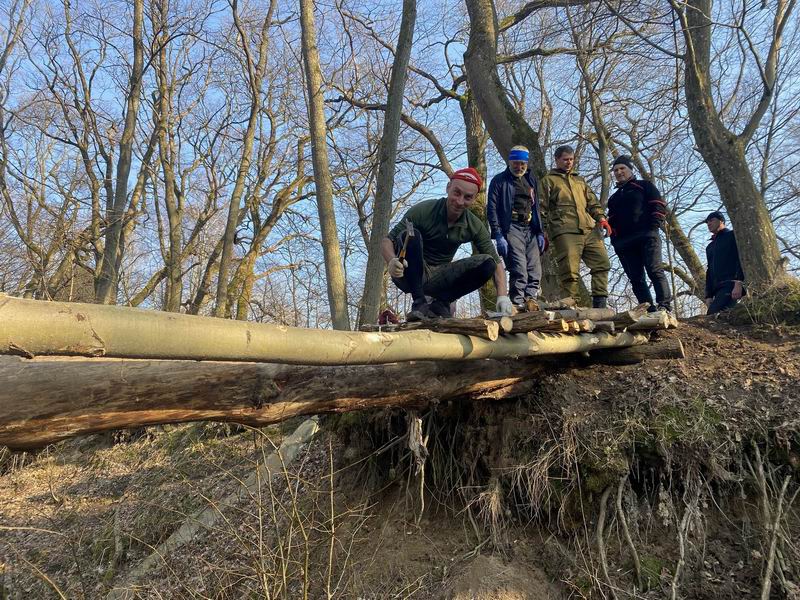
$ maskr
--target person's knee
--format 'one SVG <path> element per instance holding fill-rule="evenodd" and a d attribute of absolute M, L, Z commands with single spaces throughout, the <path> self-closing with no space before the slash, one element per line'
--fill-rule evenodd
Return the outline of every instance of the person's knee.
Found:
<path fill-rule="evenodd" d="M 496 264 L 493 258 L 489 255 L 478 255 L 475 257 L 484 259 L 476 266 L 476 277 L 478 277 L 485 281 L 492 277 L 496 269 Z"/>

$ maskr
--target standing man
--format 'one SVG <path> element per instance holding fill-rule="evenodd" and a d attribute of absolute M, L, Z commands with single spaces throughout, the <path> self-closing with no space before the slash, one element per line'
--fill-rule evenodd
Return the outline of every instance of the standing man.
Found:
<path fill-rule="evenodd" d="M 528 170 L 529 150 L 523 146 L 513 146 L 508 157 L 508 168 L 493 177 L 488 190 L 487 217 L 492 238 L 496 241 L 498 252 L 505 262 L 510 277 L 509 288 L 510 300 L 519 310 L 524 307 L 526 298 L 536 299 L 539 293 L 542 270 L 540 256 L 545 251 L 546 241 L 541 222 L 536 179 Z"/>
<path fill-rule="evenodd" d="M 473 204 L 482 185 L 482 179 L 476 170 L 470 167 L 454 172 L 446 188 L 447 197 L 422 201 L 409 209 L 401 221 L 396 224 L 382 242 L 381 251 L 391 277 L 398 288 L 412 295 L 412 308 L 407 315 L 407 320 L 416 321 L 428 318 L 451 317 L 451 302 L 479 288 L 493 276 L 497 291 L 497 311 L 509 315 L 513 312 L 507 290 L 504 267 L 491 241 L 489 232 L 483 222 L 468 209 Z M 480 253 L 453 262 L 454 255 L 461 244 L 473 242 Z M 406 250 L 405 259 L 398 258 L 404 245 Z M 409 235 L 409 228 L 413 230 L 413 235 Z"/>
<path fill-rule="evenodd" d="M 671 312 L 671 293 L 662 263 L 660 229 L 666 217 L 666 205 L 655 185 L 649 181 L 634 178 L 631 157 L 623 155 L 614 160 L 612 171 L 616 181 L 617 191 L 608 199 L 608 220 L 612 229 L 611 242 L 639 303 L 650 303 L 649 312 L 660 310 Z M 654 286 L 657 306 L 653 306 L 653 300 L 644 272 Z"/>
<path fill-rule="evenodd" d="M 740 261 L 734 232 L 726 228 L 725 217 L 720 211 L 714 211 L 709 214 L 705 220 L 708 230 L 712 233 L 712 238 L 706 249 L 707 264 L 705 298 L 705 302 L 708 308 L 707 314 L 712 315 L 732 307 L 741 299 L 746 292 L 744 286 L 744 275 Z"/>
<path fill-rule="evenodd" d="M 555 250 L 561 288 L 563 296 L 578 297 L 579 268 L 581 260 L 590 268 L 592 304 L 594 308 L 607 308 L 608 278 L 610 263 L 602 237 L 596 226 L 603 231 L 603 237 L 610 235 L 611 230 L 599 201 L 582 177 L 573 172 L 574 162 L 574 149 L 566 145 L 557 148 L 554 154 L 556 166 L 542 179 L 541 215 L 547 232 Z"/>

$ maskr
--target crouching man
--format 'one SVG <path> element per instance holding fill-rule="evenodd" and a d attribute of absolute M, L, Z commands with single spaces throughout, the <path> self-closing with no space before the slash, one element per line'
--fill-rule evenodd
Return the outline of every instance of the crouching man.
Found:
<path fill-rule="evenodd" d="M 412 307 L 407 316 L 408 321 L 452 316 L 451 303 L 477 289 L 493 277 L 497 290 L 497 311 L 508 315 L 512 314 L 512 305 L 507 292 L 504 267 L 491 241 L 488 229 L 482 221 L 468 209 L 474 202 L 483 182 L 475 168 L 465 168 L 454 172 L 446 188 L 447 197 L 422 201 L 410 208 L 382 242 L 381 251 L 392 280 L 399 289 L 412 295 Z M 452 261 L 458 248 L 463 243 L 474 243 L 479 253 L 463 259 Z M 405 245 L 405 256 L 401 260 L 400 255 Z M 409 221 L 414 235 L 409 235 Z"/>

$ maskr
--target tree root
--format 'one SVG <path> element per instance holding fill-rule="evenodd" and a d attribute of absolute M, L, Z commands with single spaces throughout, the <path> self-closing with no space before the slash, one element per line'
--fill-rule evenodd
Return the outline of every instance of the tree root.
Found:
<path fill-rule="evenodd" d="M 604 538 L 605 526 L 606 510 L 608 499 L 612 489 L 612 486 L 607 486 L 602 494 L 600 502 L 600 512 L 598 517 L 597 534 L 597 541 L 600 558 L 601 568 L 607 585 L 611 593 L 612 598 L 617 599 L 613 584 L 610 579 Z"/>
<path fill-rule="evenodd" d="M 625 473 L 620 479 L 617 490 L 616 503 L 617 512 L 626 541 L 630 549 L 632 555 L 632 559 L 634 564 L 636 585 L 639 590 L 643 590 L 645 587 L 642 576 L 642 571 L 639 556 L 632 539 L 622 505 L 622 499 L 624 488 L 628 478 L 628 473 Z"/>

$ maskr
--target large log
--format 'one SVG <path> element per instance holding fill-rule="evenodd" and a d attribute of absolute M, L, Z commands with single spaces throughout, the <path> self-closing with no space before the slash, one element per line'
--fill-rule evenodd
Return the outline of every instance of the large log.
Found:
<path fill-rule="evenodd" d="M 431 402 L 459 398 L 488 399 L 505 397 L 528 390 L 528 383 L 544 366 L 531 360 L 509 361 L 474 361 L 467 370 L 458 362 L 421 362 L 401 364 L 360 366 L 308 366 L 247 363 L 42 357 L 34 359 L 0 355 L 0 444 L 16 449 L 33 448 L 81 434 L 121 428 L 200 420 L 231 421 L 258 427 L 301 415 L 342 412 L 381 407 L 401 407 L 422 408 Z"/>
<path fill-rule="evenodd" d="M 384 365 L 350 366 L 311 366 L 278 364 L 62 357 L 27 358 L 0 355 L 0 444 L 15 449 L 35 448 L 78 435 L 123 428 L 201 420 L 235 422 L 259 427 L 302 415 L 345 412 L 382 407 L 424 408 L 432 401 L 463 399 L 487 400 L 514 397 L 528 392 L 542 371 L 567 366 L 569 362 L 532 358 L 517 360 L 485 360 L 472 362 L 468 369 L 456 361 L 430 361 Z M 649 345 L 590 352 L 588 361 L 625 365 L 649 358 L 676 358 L 683 351 L 678 340 L 663 340 L 651 350 Z M 567 339 L 574 343 L 578 335 Z"/>
<path fill-rule="evenodd" d="M 581 352 L 603 347 L 623 347 L 646 342 L 646 338 L 632 334 L 586 334 L 567 338 L 536 333 L 509 335 L 492 342 L 472 336 L 436 333 L 425 330 L 391 333 L 372 333 L 306 329 L 112 306 L 30 300 L 0 295 L 0 354 L 15 354 L 29 357 L 48 355 L 153 359 L 175 359 L 262 362 L 315 365 L 380 364 L 417 360 L 470 360 Z"/>

